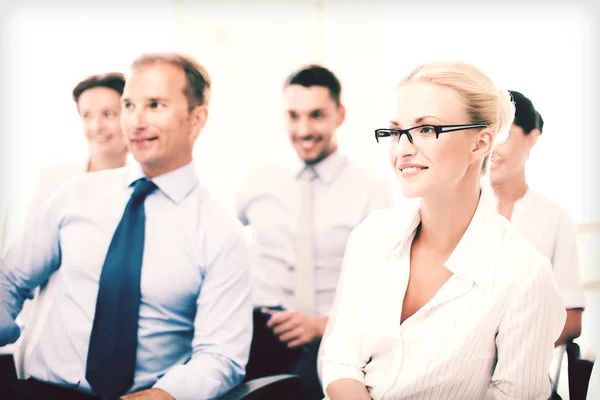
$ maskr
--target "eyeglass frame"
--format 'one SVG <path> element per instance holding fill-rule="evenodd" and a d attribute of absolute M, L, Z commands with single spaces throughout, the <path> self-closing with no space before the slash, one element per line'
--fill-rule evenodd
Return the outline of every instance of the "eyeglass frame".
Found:
<path fill-rule="evenodd" d="M 424 124 L 407 129 L 403 130 L 402 129 L 384 128 L 377 129 L 374 131 L 375 133 L 376 142 L 379 143 L 379 132 L 385 131 L 386 135 L 380 137 L 388 137 L 392 136 L 392 132 L 398 132 L 398 144 L 403 134 L 407 134 L 406 135 L 408 139 L 411 144 L 414 144 L 412 136 L 409 131 L 415 129 L 425 127 L 433 127 L 436 135 L 436 139 L 438 139 L 440 134 L 446 132 L 450 132 L 469 129 L 486 128 L 489 126 L 482 124 L 474 124 L 452 125 L 440 125 Z"/>

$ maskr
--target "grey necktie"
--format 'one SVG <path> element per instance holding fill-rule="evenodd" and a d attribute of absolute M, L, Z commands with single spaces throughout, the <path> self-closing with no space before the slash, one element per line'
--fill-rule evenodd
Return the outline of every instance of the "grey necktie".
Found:
<path fill-rule="evenodd" d="M 317 176 L 311 167 L 307 167 L 299 176 L 299 181 L 301 197 L 301 207 L 298 214 L 297 229 L 296 255 L 295 278 L 295 290 L 296 306 L 298 311 L 311 315 L 315 314 L 316 297 L 313 231 L 313 222 L 314 218 L 313 205 L 313 198 L 314 180 Z"/>

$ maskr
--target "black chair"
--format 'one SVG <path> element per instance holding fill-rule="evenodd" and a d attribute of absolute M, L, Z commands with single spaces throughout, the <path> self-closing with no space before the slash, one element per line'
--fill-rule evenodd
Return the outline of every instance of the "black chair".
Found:
<path fill-rule="evenodd" d="M 586 400 L 590 378 L 596 357 L 594 351 L 588 348 L 581 348 L 576 342 L 571 342 L 567 344 L 566 349 L 568 364 L 569 395 L 571 400 Z"/>
<path fill-rule="evenodd" d="M 586 400 L 592 371 L 594 365 L 596 356 L 593 350 L 586 348 L 582 349 L 576 342 L 568 342 L 563 348 L 561 355 L 561 361 L 563 354 L 567 354 L 567 363 L 569 390 L 569 398 L 572 400 Z M 558 386 L 558 380 L 561 374 L 559 364 L 557 375 L 553 377 L 554 385 L 551 400 L 559 400 L 560 398 L 556 391 Z"/>
<path fill-rule="evenodd" d="M 241 385 L 231 390 L 219 399 L 221 400 L 299 400 L 300 396 L 300 381 L 297 375 L 276 375 L 252 380 Z"/>

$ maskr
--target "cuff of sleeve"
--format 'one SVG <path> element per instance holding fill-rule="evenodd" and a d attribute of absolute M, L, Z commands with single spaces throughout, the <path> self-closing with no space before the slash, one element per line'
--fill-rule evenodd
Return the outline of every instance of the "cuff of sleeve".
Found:
<path fill-rule="evenodd" d="M 157 381 L 153 387 L 164 390 L 177 400 L 195 400 L 199 398 L 208 399 L 216 399 L 222 393 L 221 383 L 212 377 L 205 375 L 193 377 L 186 373 L 186 365 L 178 365 L 169 370 L 162 378 Z"/>
<path fill-rule="evenodd" d="M 577 292 L 573 291 L 574 292 L 561 292 L 561 297 L 566 309 L 579 309 L 577 308 L 585 309 L 585 299 L 582 293 Z"/>
<path fill-rule="evenodd" d="M 360 382 L 364 385 L 364 372 L 356 367 L 337 363 L 324 362 L 323 369 L 323 390 L 326 391 L 328 386 L 333 382 L 342 379 L 352 379 L 356 380 Z"/>

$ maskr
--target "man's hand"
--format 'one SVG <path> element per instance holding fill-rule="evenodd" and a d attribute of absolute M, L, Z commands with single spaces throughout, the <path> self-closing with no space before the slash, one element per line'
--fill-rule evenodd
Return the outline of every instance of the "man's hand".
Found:
<path fill-rule="evenodd" d="M 165 391 L 161 389 L 155 388 L 145 390 L 138 392 L 132 393 L 121 397 L 120 400 L 143 400 L 147 399 L 148 400 L 175 400 L 175 398 Z"/>
<path fill-rule="evenodd" d="M 321 339 L 323 335 L 328 318 L 325 316 L 309 316 L 296 311 L 275 311 L 265 308 L 260 311 L 272 315 L 267 324 L 268 327 L 272 329 L 274 334 L 278 336 L 280 341 L 285 342 L 289 348 L 295 348 L 307 344 L 315 342 Z"/>

